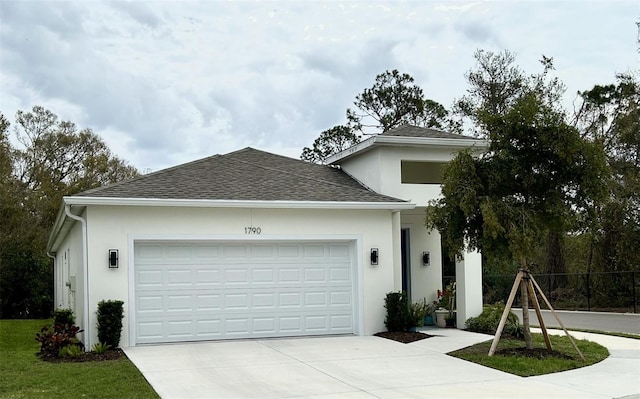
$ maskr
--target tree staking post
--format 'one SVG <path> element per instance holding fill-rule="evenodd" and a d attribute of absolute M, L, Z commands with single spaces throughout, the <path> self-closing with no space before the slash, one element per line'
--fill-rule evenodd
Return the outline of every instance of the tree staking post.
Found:
<path fill-rule="evenodd" d="M 536 290 L 560 325 L 573 346 L 583 361 L 586 361 L 583 355 L 568 332 L 555 311 L 549 301 L 536 281 L 529 271 L 520 269 L 515 279 L 513 286 L 493 340 L 488 356 L 493 356 L 498 344 L 508 316 L 511 310 L 514 299 L 519 286 L 520 286 L 522 294 L 526 291 L 528 295 L 523 298 L 523 302 L 527 297 L 531 297 L 539 324 L 542 331 L 547 349 L 552 350 L 552 346 L 548 334 L 542 315 L 538 299 L 537 300 Z M 523 303 L 523 319 L 528 316 L 528 309 L 525 313 L 526 306 Z"/>

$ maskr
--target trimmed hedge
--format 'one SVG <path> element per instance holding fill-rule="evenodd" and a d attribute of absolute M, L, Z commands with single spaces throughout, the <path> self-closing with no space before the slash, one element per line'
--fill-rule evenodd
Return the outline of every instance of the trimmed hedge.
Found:
<path fill-rule="evenodd" d="M 97 318 L 98 337 L 100 342 L 114 348 L 118 347 L 120 341 L 122 328 L 122 321 L 124 313 L 123 306 L 124 302 L 119 300 L 103 300 L 98 303 Z"/>

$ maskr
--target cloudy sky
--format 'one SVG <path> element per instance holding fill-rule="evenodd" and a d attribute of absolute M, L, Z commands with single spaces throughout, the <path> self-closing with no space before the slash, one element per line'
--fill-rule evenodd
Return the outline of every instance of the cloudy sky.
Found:
<path fill-rule="evenodd" d="M 518 62 L 528 73 L 538 72 L 541 54 L 555 58 L 556 73 L 567 85 L 566 103 L 570 105 L 577 91 L 614 81 L 614 74 L 640 68 L 635 21 L 640 19 L 640 1 L 408 1 L 287 1 L 133 1 L 97 2 L 0 0 L 0 111 L 12 121 L 16 111 L 41 105 L 82 128 L 93 128 L 118 155 L 142 170 L 156 170 L 218 153 L 225 153 L 249 146 L 298 158 L 303 146 L 310 146 L 320 132 L 344 121 L 345 110 L 359 92 L 373 84 L 376 75 L 393 68 L 412 75 L 428 97 L 448 107 L 467 90 L 464 73 L 474 65 L 473 54 L 476 49 L 497 51 L 508 49 L 518 54 Z"/>

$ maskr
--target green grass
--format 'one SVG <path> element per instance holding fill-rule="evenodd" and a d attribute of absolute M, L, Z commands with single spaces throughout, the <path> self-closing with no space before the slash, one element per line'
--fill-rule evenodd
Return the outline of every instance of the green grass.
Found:
<path fill-rule="evenodd" d="M 39 345 L 35 340 L 35 335 L 43 325 L 49 324 L 51 320 L 0 320 L 0 398 L 159 398 L 155 392 L 136 368 L 126 357 L 116 360 L 97 362 L 69 363 L 53 363 L 40 360 L 36 355 L 39 350 Z"/>
<path fill-rule="evenodd" d="M 553 373 L 588 366 L 601 361 L 610 356 L 608 351 L 605 347 L 590 341 L 573 339 L 587 361 L 582 361 L 566 336 L 551 336 L 550 338 L 554 350 L 571 357 L 571 359 L 548 357 L 542 359 L 524 356 L 502 355 L 497 353 L 500 349 L 509 348 L 520 348 L 525 347 L 524 341 L 507 339 L 501 339 L 496 352 L 491 358 L 487 355 L 493 341 L 487 341 L 449 353 L 449 355 L 513 374 L 525 377 Z M 535 348 L 546 348 L 541 334 L 533 334 Z"/>

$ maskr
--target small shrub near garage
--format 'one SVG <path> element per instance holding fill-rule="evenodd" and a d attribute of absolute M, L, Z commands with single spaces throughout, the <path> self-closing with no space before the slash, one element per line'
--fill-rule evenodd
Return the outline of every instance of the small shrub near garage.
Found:
<path fill-rule="evenodd" d="M 75 336 L 82 331 L 78 326 L 74 325 L 75 318 L 71 309 L 62 309 L 54 312 L 54 324 L 42 327 L 36 335 L 36 339 L 40 344 L 40 350 L 39 355 L 44 358 L 54 358 L 67 355 L 72 356 L 78 353 L 82 353 L 84 349 L 84 344 Z"/>
<path fill-rule="evenodd" d="M 98 340 L 102 343 L 109 346 L 111 348 L 117 348 L 120 342 L 122 327 L 122 321 L 124 313 L 123 306 L 124 302 L 119 300 L 103 300 L 98 303 L 97 316 Z"/>
<path fill-rule="evenodd" d="M 485 306 L 482 313 L 479 316 L 470 318 L 465 323 L 466 327 L 469 331 L 494 335 L 496 331 L 505 308 L 505 305 L 501 303 L 496 303 L 494 304 Z M 519 322 L 517 315 L 510 311 L 502 333 L 502 336 L 517 338 L 523 338 L 523 329 Z"/>
<path fill-rule="evenodd" d="M 408 330 L 412 326 L 411 317 L 408 302 L 408 298 L 406 292 L 402 291 L 400 292 L 391 292 L 386 294 L 385 301 L 386 314 L 385 321 L 385 326 L 389 332 L 403 332 Z"/>
<path fill-rule="evenodd" d="M 63 325 L 75 325 L 75 315 L 71 309 L 56 309 L 53 313 L 54 325 L 60 324 Z"/>

